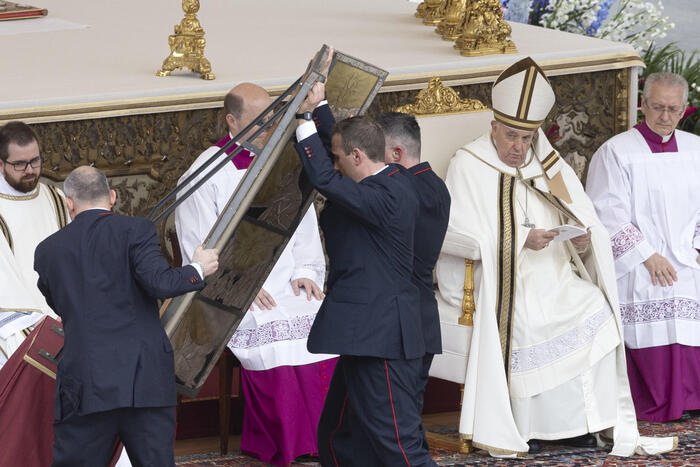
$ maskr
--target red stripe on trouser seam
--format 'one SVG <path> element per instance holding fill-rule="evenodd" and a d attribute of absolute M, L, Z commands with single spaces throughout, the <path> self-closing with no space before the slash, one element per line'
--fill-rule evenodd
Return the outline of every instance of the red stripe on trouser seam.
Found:
<path fill-rule="evenodd" d="M 388 369 L 388 365 L 386 359 L 384 361 L 385 365 L 387 381 L 389 393 L 390 400 L 394 422 L 396 432 L 397 442 L 400 449 L 403 455 L 407 465 L 410 467 L 410 464 L 404 451 L 401 445 L 399 435 L 398 428 L 392 394 Z"/>
<path fill-rule="evenodd" d="M 341 426 L 345 408 L 348 396 L 346 392 L 337 427 L 331 433 L 329 442 L 332 455 L 335 463 L 337 467 L 340 467 L 336 457 L 333 447 L 333 438 L 335 434 Z"/>

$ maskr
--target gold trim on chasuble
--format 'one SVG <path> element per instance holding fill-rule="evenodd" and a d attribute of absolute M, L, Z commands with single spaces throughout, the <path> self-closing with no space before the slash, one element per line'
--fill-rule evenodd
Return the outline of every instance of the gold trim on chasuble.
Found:
<path fill-rule="evenodd" d="M 499 234 L 497 271 L 498 283 L 498 289 L 496 313 L 502 353 L 508 385 L 510 380 L 511 349 L 515 288 L 517 231 L 515 224 L 514 207 L 515 196 L 514 192 L 516 177 L 501 173 L 499 173 L 499 221 L 498 230 Z"/>
<path fill-rule="evenodd" d="M 2 216 L 1 214 L 0 216 L 0 231 L 4 236 L 8 243 L 11 251 L 14 253 L 12 236 L 8 226 L 7 226 L 6 222 Z"/>
<path fill-rule="evenodd" d="M 59 229 L 67 225 L 69 216 L 67 206 L 65 200 L 59 193 L 57 188 L 53 186 L 49 185 L 44 185 L 48 190 L 51 196 L 53 203 L 57 221 Z"/>
<path fill-rule="evenodd" d="M 541 164 L 543 171 L 547 172 L 559 159 L 559 157 L 556 151 L 552 151 L 550 154 L 541 161 Z"/>
<path fill-rule="evenodd" d="M 0 198 L 10 200 L 16 201 L 29 200 L 36 198 L 39 194 L 39 189 L 37 188 L 34 192 L 28 195 L 9 195 L 1 193 L 0 194 Z"/>

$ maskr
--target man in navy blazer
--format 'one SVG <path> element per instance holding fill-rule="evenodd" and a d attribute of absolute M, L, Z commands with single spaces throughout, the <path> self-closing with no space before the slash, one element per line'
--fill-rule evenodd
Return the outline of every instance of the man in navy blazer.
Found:
<path fill-rule="evenodd" d="M 420 162 L 421 140 L 420 128 L 416 120 L 412 115 L 396 112 L 386 112 L 378 116 L 377 120 L 383 130 L 385 137 L 385 162 L 398 164 L 406 168 L 412 175 L 412 180 L 420 205 L 418 220 L 415 225 L 414 241 L 413 282 L 419 290 L 423 334 L 426 350 L 420 377 L 421 381 L 416 400 L 422 413 L 425 387 L 428 381 L 429 371 L 434 355 L 442 353 L 440 326 L 437 302 L 435 297 L 433 273 L 444 239 L 448 227 L 451 199 L 445 183 L 435 173 L 428 162 Z"/>
<path fill-rule="evenodd" d="M 74 170 L 65 180 L 64 189 L 72 223 L 45 239 L 36 248 L 34 266 L 39 275 L 38 286 L 50 306 L 62 318 L 65 340 L 56 380 L 53 466 L 107 466 L 117 436 L 123 443 L 134 466 L 161 466 L 174 465 L 173 447 L 175 424 L 173 407 L 176 403 L 173 351 L 159 318 L 157 300 L 204 288 L 203 277 L 215 271 L 218 266 L 218 252 L 198 248 L 191 264 L 181 268 L 171 268 L 161 254 L 154 225 L 145 219 L 118 215 L 111 212 L 116 196 L 102 172 L 84 165 Z"/>
<path fill-rule="evenodd" d="M 311 111 L 315 109 L 317 118 L 323 107 L 316 109 L 324 94 L 324 84 L 316 83 L 299 109 L 296 147 L 309 180 L 328 199 L 319 219 L 324 233 L 329 260 L 328 293 L 317 315 L 308 338 L 308 347 L 311 352 L 340 354 L 319 424 L 318 445 L 322 465 L 435 465 L 422 438 L 421 421 L 415 398 L 425 347 L 422 331 L 418 290 L 412 282 L 414 232 L 419 206 L 408 172 L 400 166 L 384 164 L 384 136 L 378 124 L 367 117 L 355 117 L 339 122 L 333 127 L 331 143 L 332 161 L 314 124 Z M 318 122 L 319 131 L 327 127 L 327 122 Z"/>

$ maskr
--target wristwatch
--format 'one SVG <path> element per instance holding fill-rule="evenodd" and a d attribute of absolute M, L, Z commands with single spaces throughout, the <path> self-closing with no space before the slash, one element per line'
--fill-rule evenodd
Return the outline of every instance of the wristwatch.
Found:
<path fill-rule="evenodd" d="M 299 113 L 295 114 L 295 118 L 298 119 L 302 119 L 307 121 L 311 121 L 313 119 L 313 115 L 312 112 L 306 111 L 307 112 Z"/>

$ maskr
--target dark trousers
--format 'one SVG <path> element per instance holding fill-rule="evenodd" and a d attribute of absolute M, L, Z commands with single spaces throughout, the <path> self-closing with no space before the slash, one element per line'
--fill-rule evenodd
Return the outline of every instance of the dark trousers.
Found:
<path fill-rule="evenodd" d="M 435 466 L 425 443 L 421 420 L 416 402 L 416 398 L 423 359 L 385 359 L 369 357 L 341 356 L 336 366 L 318 427 L 318 446 L 320 459 L 323 466 L 426 466 Z"/>
<path fill-rule="evenodd" d="M 150 466 L 174 466 L 175 407 L 157 407 L 155 408 L 123 408 L 83 415 L 74 415 L 65 420 L 54 423 L 53 467 L 103 467 L 109 464 L 117 437 L 123 442 L 133 467 Z"/>
<path fill-rule="evenodd" d="M 420 374 L 419 375 L 417 392 L 416 393 L 416 403 L 418 407 L 419 414 L 422 414 L 423 410 L 425 390 L 429 379 L 429 370 L 431 366 L 434 356 L 434 354 L 426 353 L 422 358 Z"/>
<path fill-rule="evenodd" d="M 423 412 L 425 391 L 429 378 L 429 370 L 435 354 L 426 353 L 422 359 L 421 369 L 419 375 L 415 402 L 416 400 L 417 409 L 420 416 Z M 429 450 L 428 444 L 422 424 L 421 425 L 421 434 L 425 449 Z"/>

